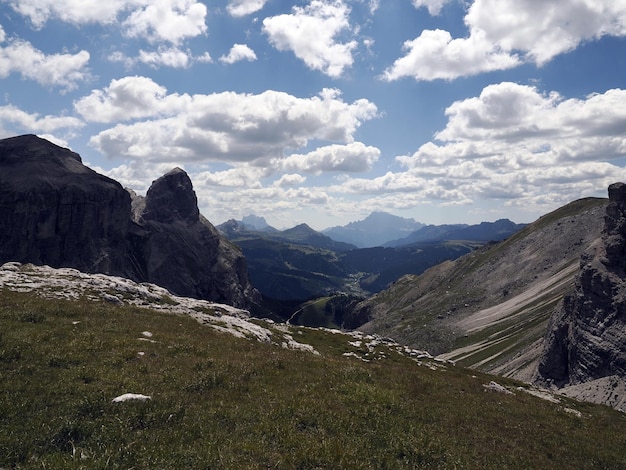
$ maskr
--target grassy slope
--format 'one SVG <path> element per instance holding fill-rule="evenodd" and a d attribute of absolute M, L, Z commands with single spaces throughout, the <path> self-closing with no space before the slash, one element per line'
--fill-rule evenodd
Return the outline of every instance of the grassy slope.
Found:
<path fill-rule="evenodd" d="M 579 216 L 593 210 L 601 214 L 607 199 L 585 198 L 571 203 L 539 219 L 504 241 L 487 248 L 482 248 L 453 262 L 442 263 L 421 276 L 406 276 L 390 288 L 367 301 L 373 307 L 374 319 L 364 330 L 390 336 L 399 341 L 437 354 L 459 349 L 459 353 L 448 355 L 465 365 L 491 370 L 544 336 L 551 312 L 562 296 L 573 283 L 576 270 L 568 269 L 577 266 L 581 251 L 587 246 L 582 241 L 585 228 L 578 227 Z M 470 331 L 463 328 L 463 322 L 470 316 L 487 308 L 501 305 L 517 296 L 521 296 L 532 287 L 538 290 L 536 297 L 527 299 L 518 309 L 510 309 L 510 315 L 499 323 Z M 472 354 L 464 353 L 461 348 L 471 348 Z M 558 244 L 562 236 L 566 241 L 562 247 Z M 558 288 L 548 289 L 558 282 Z"/>
<path fill-rule="evenodd" d="M 0 291 L 0 467 L 63 469 L 72 468 L 549 468 L 625 468 L 626 417 L 608 408 L 570 402 L 566 404 L 583 413 L 582 419 L 564 411 L 564 407 L 518 391 L 513 396 L 484 391 L 491 377 L 454 366 L 428 368 L 396 353 L 367 363 L 341 353 L 357 350 L 345 335 L 304 328 L 296 339 L 311 344 L 322 354 L 317 356 L 220 334 L 187 317 L 87 301 L 42 300 L 31 294 Z M 127 392 L 151 395 L 148 402 L 111 403 L 112 398 Z M 502 384 L 518 385 L 498 378 Z M 150 330 L 152 338 L 141 335 Z"/>

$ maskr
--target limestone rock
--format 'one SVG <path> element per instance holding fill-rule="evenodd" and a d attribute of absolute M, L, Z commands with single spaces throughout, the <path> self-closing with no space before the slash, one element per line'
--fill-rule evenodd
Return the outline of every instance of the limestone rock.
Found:
<path fill-rule="evenodd" d="M 196 196 L 190 178 L 183 170 L 176 168 L 155 181 L 146 194 L 144 211 L 138 216 L 138 223 L 149 233 L 143 246 L 143 258 L 146 262 L 146 270 L 150 282 L 165 286 L 179 295 L 201 298 L 223 303 L 231 303 L 237 306 L 246 306 L 246 299 L 254 294 L 247 281 L 247 267 L 241 252 L 220 236 L 216 228 L 199 213 Z"/>
<path fill-rule="evenodd" d="M 168 289 L 176 294 L 230 304 L 239 307 L 247 307 L 257 294 L 248 282 L 246 262 L 241 252 L 220 236 L 216 229 L 199 213 L 196 195 L 188 175 L 178 167 L 155 181 L 144 198 L 124 189 L 119 183 L 84 166 L 79 155 L 32 135 L 0 140 L 0 264 L 9 261 L 49 265 L 53 267 L 72 267 L 88 273 L 101 273 L 124 277 L 140 282 L 152 282 Z"/>
<path fill-rule="evenodd" d="M 126 268 L 131 263 L 127 237 L 130 227 L 130 197 L 116 181 L 99 174 L 83 165 L 79 156 L 75 153 L 32 135 L 0 140 L 0 260 L 25 262 L 72 267 L 88 272 L 113 272 L 123 275 L 136 274 L 132 268 L 130 273 Z"/>
<path fill-rule="evenodd" d="M 604 230 L 601 237 L 593 242 L 581 256 L 579 273 L 576 280 L 574 291 L 567 295 L 551 319 L 543 355 L 538 370 L 537 382 L 560 387 L 579 384 L 610 376 L 626 377 L 626 184 L 616 183 L 609 187 L 609 204 L 606 210 Z"/>

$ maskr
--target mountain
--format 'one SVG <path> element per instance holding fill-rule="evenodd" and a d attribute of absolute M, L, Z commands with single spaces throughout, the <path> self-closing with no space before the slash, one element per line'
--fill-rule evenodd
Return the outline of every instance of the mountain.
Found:
<path fill-rule="evenodd" d="M 420 242 L 448 240 L 461 240 L 482 242 L 495 241 L 500 241 L 512 235 L 522 229 L 527 224 L 517 224 L 507 219 L 501 219 L 494 222 L 484 222 L 474 225 L 429 225 L 423 227 L 404 238 L 386 243 L 385 246 L 391 246 L 391 247 L 415 244 Z"/>
<path fill-rule="evenodd" d="M 263 217 L 257 216 L 253 214 L 247 215 L 249 216 L 244 216 L 241 222 L 247 230 L 263 231 L 267 231 L 274 232 L 278 230 L 273 227 L 271 227 Z"/>
<path fill-rule="evenodd" d="M 538 382 L 559 387 L 574 386 L 612 377 L 626 378 L 626 184 L 618 183 L 609 186 L 609 200 L 601 236 L 594 240 L 582 254 L 574 288 L 565 298 L 552 315 L 544 349 L 538 369 Z"/>
<path fill-rule="evenodd" d="M 199 212 L 191 181 L 183 170 L 175 169 L 154 182 L 144 199 L 127 191 L 118 183 L 84 166 L 79 155 L 32 134 L 0 140 L 0 263 L 11 261 L 75 268 L 85 272 L 116 275 L 142 282 L 154 282 L 182 295 L 223 302 L 238 306 L 248 306 L 257 296 L 248 280 L 245 260 L 239 250 L 219 233 Z"/>
<path fill-rule="evenodd" d="M 323 230 L 322 233 L 335 240 L 352 244 L 360 248 L 381 246 L 390 241 L 402 238 L 424 226 L 413 219 L 404 218 L 383 212 L 374 212 L 361 221 L 352 222 L 344 226 L 337 226 Z"/>
<path fill-rule="evenodd" d="M 391 337 L 404 344 L 425 349 L 463 365 L 531 381 L 540 357 L 550 315 L 564 295 L 573 286 L 581 253 L 591 242 L 600 236 L 607 199 L 589 198 L 573 202 L 539 219 L 503 241 L 489 244 L 453 261 L 447 261 L 432 268 L 419 276 L 405 276 L 390 287 L 359 304 L 351 314 L 365 322 L 359 330 Z"/>

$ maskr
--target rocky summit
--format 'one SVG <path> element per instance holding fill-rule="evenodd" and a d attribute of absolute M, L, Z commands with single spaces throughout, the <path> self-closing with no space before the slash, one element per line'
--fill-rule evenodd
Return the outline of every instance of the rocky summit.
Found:
<path fill-rule="evenodd" d="M 179 295 L 225 303 L 239 307 L 247 307 L 256 295 L 248 280 L 246 263 L 240 251 L 221 236 L 213 226 L 199 213 L 196 196 L 190 179 L 184 171 L 177 168 L 155 181 L 144 198 L 126 190 L 117 182 L 86 167 L 78 154 L 32 134 L 0 140 L 0 263 L 13 261 L 58 267 L 71 267 L 89 273 L 102 273 L 160 285 Z"/>
<path fill-rule="evenodd" d="M 604 228 L 601 237 L 595 240 L 581 255 L 580 269 L 576 279 L 574 290 L 566 296 L 551 318 L 544 351 L 538 370 L 538 382 L 559 387 L 573 386 L 612 376 L 626 378 L 626 184 L 616 183 L 608 187 L 609 201 L 606 211 Z"/>

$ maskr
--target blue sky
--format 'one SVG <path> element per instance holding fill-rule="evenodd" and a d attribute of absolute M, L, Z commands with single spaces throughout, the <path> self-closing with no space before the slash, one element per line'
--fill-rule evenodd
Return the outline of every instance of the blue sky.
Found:
<path fill-rule="evenodd" d="M 385 211 L 425 223 L 475 223 L 505 218 L 526 223 L 570 201 L 587 196 L 605 196 L 609 183 L 626 180 L 626 0 L 299 0 L 0 0 L 0 138 L 32 132 L 81 153 L 84 163 L 142 194 L 152 181 L 176 166 L 185 169 L 192 179 L 202 213 L 215 224 L 252 214 L 263 216 L 272 225 L 283 229 L 304 222 L 318 230 L 362 219 L 373 211 Z"/>

